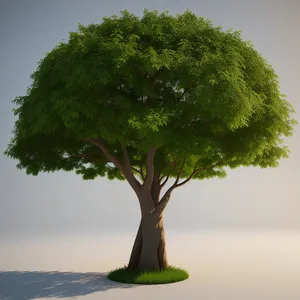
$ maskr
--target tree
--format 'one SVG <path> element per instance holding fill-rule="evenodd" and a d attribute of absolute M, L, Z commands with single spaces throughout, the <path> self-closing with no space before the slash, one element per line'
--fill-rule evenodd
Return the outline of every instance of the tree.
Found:
<path fill-rule="evenodd" d="M 17 105 L 14 114 L 18 116 L 13 133 L 13 137 L 4 154 L 18 160 L 17 168 L 26 170 L 27 174 L 37 175 L 41 172 L 68 171 L 76 170 L 86 180 L 101 176 L 109 179 L 127 180 L 138 197 L 141 213 L 141 220 L 129 262 L 128 267 L 142 269 L 164 268 L 168 266 L 163 223 L 163 213 L 174 190 L 192 179 L 201 179 L 226 176 L 225 167 L 235 168 L 242 166 L 278 167 L 279 158 L 287 158 L 289 150 L 283 144 L 282 136 L 291 136 L 297 120 L 291 119 L 290 114 L 295 112 L 284 95 L 280 94 L 278 77 L 262 55 L 256 51 L 251 43 L 242 40 L 240 32 L 214 27 L 210 21 L 195 15 L 189 10 L 175 16 L 145 9 L 143 16 L 139 18 L 125 10 L 121 16 L 105 17 L 100 25 L 79 26 L 77 32 L 70 32 L 69 42 L 61 42 L 40 61 L 37 69 L 31 76 L 33 81 L 26 94 L 13 100 Z M 171 177 L 175 182 L 161 195 L 162 188 Z"/>

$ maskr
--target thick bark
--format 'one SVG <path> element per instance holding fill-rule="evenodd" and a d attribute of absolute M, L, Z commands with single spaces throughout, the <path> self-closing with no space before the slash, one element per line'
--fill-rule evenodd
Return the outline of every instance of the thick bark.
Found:
<path fill-rule="evenodd" d="M 142 235 L 142 224 L 145 223 L 144 218 L 141 219 L 137 233 L 132 250 L 129 262 L 128 267 L 132 269 L 136 269 L 139 268 L 140 259 L 142 251 L 143 239 L 147 239 L 150 238 L 145 235 L 147 234 Z M 168 263 L 167 263 L 165 235 L 164 230 L 162 218 L 160 220 L 156 215 L 156 220 L 157 224 L 160 229 L 161 233 L 161 237 L 159 241 L 157 249 L 158 257 L 159 268 L 163 268 L 167 267 Z M 157 174 L 155 174 L 153 180 L 150 192 L 151 197 L 154 204 L 157 204 L 159 200 L 160 189 L 159 188 L 159 178 Z M 146 196 L 141 196 L 140 203 L 145 203 L 146 199 Z M 151 217 L 151 213 L 149 216 Z"/>
<path fill-rule="evenodd" d="M 141 221 L 137 232 L 137 234 L 134 243 L 131 253 L 130 259 L 129 261 L 128 268 L 133 269 L 137 269 L 139 265 L 139 263 L 142 247 L 142 238 Z"/>
<path fill-rule="evenodd" d="M 166 249 L 166 243 L 165 232 L 163 222 L 163 218 L 161 215 L 161 221 L 160 219 L 161 225 L 161 234 L 159 243 L 158 248 L 158 255 L 159 267 L 160 269 L 164 269 L 168 267 L 168 263 Z"/>
<path fill-rule="evenodd" d="M 167 267 L 166 253 L 165 240 L 164 230 L 162 217 L 158 217 L 155 213 L 155 215 L 147 216 L 142 218 L 141 226 L 142 232 L 142 246 L 138 268 L 145 270 L 158 269 L 162 269 Z"/>
<path fill-rule="evenodd" d="M 159 175 L 155 173 L 154 175 L 152 184 L 150 192 L 152 199 L 155 205 L 159 202 L 160 192 L 160 190 Z"/>
<path fill-rule="evenodd" d="M 168 267 L 168 263 L 166 251 L 165 230 L 164 232 L 163 219 L 161 215 L 160 217 L 156 214 L 150 214 L 147 216 L 143 216 L 141 220 L 135 241 L 132 249 L 131 256 L 129 261 L 128 268 L 132 269 L 147 270 L 160 269 L 160 270 Z"/>

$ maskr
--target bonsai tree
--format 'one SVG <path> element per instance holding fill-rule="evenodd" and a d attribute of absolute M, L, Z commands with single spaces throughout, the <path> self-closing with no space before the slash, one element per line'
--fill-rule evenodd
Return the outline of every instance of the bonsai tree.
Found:
<path fill-rule="evenodd" d="M 210 21 L 197 16 L 188 10 L 176 16 L 145 10 L 141 18 L 122 10 L 122 16 L 105 17 L 100 25 L 79 26 L 77 32 L 71 32 L 67 42 L 61 42 L 40 61 L 37 69 L 31 76 L 33 81 L 26 94 L 13 100 L 17 106 L 13 113 L 18 116 L 13 133 L 13 137 L 4 154 L 18 160 L 17 167 L 32 175 L 60 170 L 75 171 L 88 181 L 98 176 L 127 181 L 136 194 L 140 208 L 141 219 L 127 269 L 141 270 L 166 269 L 168 265 L 163 220 L 163 214 L 174 190 L 191 180 L 226 176 L 225 167 L 235 168 L 242 166 L 277 167 L 280 159 L 288 157 L 289 149 L 283 145 L 283 137 L 291 136 L 296 122 L 290 116 L 294 111 L 284 95 L 280 94 L 278 77 L 262 55 L 256 51 L 250 42 L 242 40 L 240 32 L 214 27 Z M 170 178 L 175 179 L 165 193 L 161 194 L 162 189 Z"/>

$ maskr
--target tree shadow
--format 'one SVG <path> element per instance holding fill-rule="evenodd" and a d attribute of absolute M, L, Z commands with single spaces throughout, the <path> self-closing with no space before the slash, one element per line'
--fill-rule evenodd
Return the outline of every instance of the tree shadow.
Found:
<path fill-rule="evenodd" d="M 21 271 L 0 271 L 0 300 L 26 300 L 44 297 L 54 297 L 58 298 L 82 296 L 98 292 L 102 292 L 116 288 L 129 288 L 136 287 L 138 285 L 117 283 L 107 279 L 107 273 L 85 273 L 65 272 L 53 271 L 49 272 L 41 271 L 37 272 Z"/>

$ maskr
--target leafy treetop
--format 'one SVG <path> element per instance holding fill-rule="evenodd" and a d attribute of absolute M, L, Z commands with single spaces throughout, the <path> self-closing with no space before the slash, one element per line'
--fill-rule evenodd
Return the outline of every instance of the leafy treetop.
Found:
<path fill-rule="evenodd" d="M 233 30 L 222 31 L 222 27 L 214 27 L 210 21 L 195 15 L 189 10 L 175 16 L 145 9 L 143 16 L 139 18 L 125 10 L 121 16 L 105 17 L 100 25 L 92 24 L 88 26 L 79 25 L 78 31 L 69 33 L 69 42 L 61 42 L 40 61 L 37 69 L 31 76 L 33 81 L 25 96 L 14 98 L 17 108 L 13 111 L 18 117 L 10 144 L 4 154 L 19 160 L 18 168 L 26 170 L 27 174 L 36 175 L 40 172 L 67 171 L 75 170 L 86 179 L 92 179 L 99 175 L 111 179 L 125 180 L 124 175 L 108 156 L 129 163 L 133 173 L 144 181 L 147 167 L 146 160 L 148 150 L 154 146 L 157 150 L 154 161 L 154 170 L 161 178 L 178 176 L 173 171 L 180 167 L 180 176 L 187 179 L 194 178 L 200 179 L 216 176 L 222 177 L 226 175 L 224 165 L 233 168 L 244 166 L 277 167 L 279 158 L 288 156 L 288 149 L 282 145 L 282 136 L 291 136 L 296 121 L 289 116 L 294 111 L 284 95 L 280 94 L 278 77 L 262 55 L 256 51 L 251 43 L 242 40 L 241 33 Z"/>

